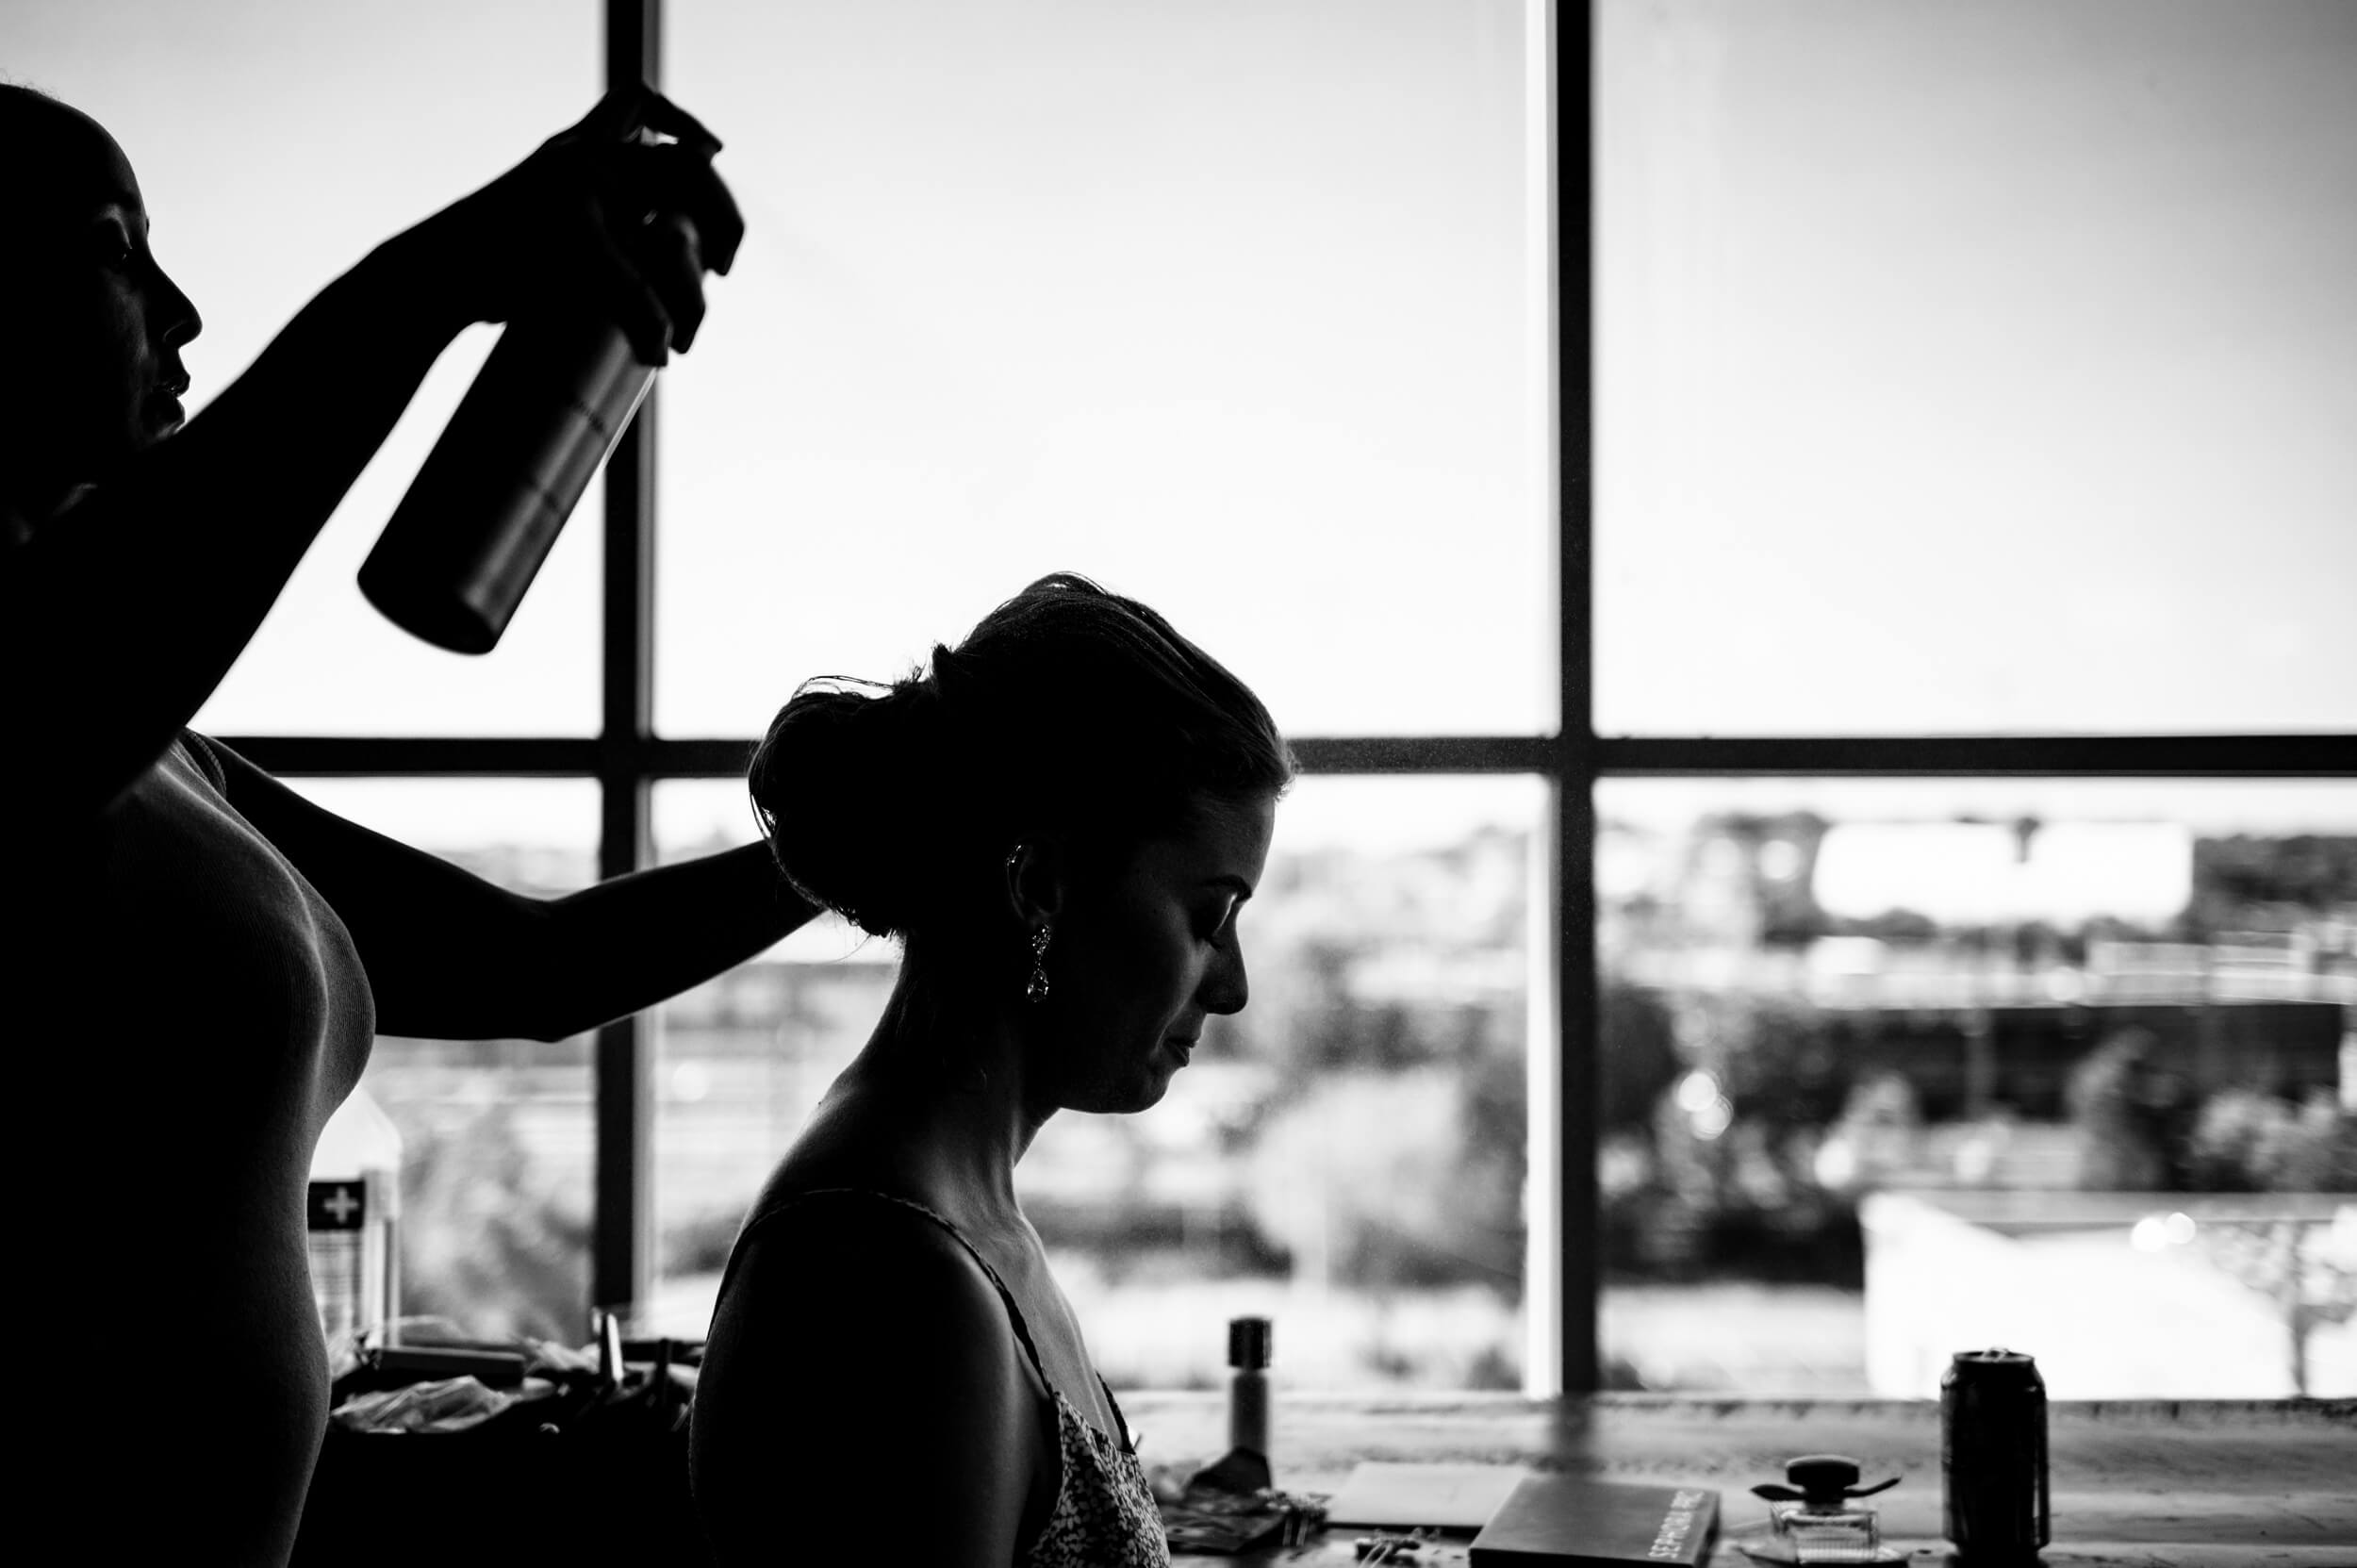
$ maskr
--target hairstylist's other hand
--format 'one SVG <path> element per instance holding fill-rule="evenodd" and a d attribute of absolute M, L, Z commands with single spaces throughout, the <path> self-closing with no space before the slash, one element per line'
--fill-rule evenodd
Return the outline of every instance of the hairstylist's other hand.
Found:
<path fill-rule="evenodd" d="M 431 277 L 420 281 L 469 321 L 504 322 L 528 305 L 558 300 L 599 310 L 621 327 L 640 360 L 657 366 L 692 344 L 704 315 L 703 271 L 729 272 L 745 228 L 736 205 L 710 161 L 720 143 L 694 118 L 651 89 L 640 87 L 608 93 L 580 123 L 552 138 L 516 168 L 420 224 L 404 238 L 420 246 Z M 633 127 L 671 140 L 651 140 Z"/>

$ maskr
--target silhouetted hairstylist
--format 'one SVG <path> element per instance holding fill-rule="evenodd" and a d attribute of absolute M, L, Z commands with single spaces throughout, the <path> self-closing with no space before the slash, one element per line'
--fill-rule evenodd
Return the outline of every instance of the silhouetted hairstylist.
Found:
<path fill-rule="evenodd" d="M 319 809 L 187 724 L 245 646 L 310 542 L 457 332 L 552 299 L 610 313 L 650 364 L 691 343 L 703 314 L 702 267 L 728 270 L 742 225 L 694 121 L 651 92 L 636 112 L 697 146 L 624 144 L 575 126 L 492 184 L 384 243 L 306 305 L 242 376 L 183 429 L 181 348 L 201 330 L 197 309 L 158 266 L 139 186 L 122 150 L 96 122 L 27 88 L 0 86 L 0 712 L 8 957 L 0 1001 L 10 1066 L 9 1279 L 15 1540 L 56 1537 L 81 1561 L 279 1563 L 288 1553 L 323 1424 L 327 1374 L 306 1269 L 304 1189 L 320 1127 L 358 1078 L 375 1034 L 558 1039 L 661 999 L 753 954 L 806 917 L 758 847 L 618 880 L 552 901 L 521 898 Z M 301 223 L 301 191 L 259 223 Z"/>

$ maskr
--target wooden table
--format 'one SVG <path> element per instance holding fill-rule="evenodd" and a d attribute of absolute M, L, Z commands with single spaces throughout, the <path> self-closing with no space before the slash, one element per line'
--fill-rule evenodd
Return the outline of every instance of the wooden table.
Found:
<path fill-rule="evenodd" d="M 1722 1533 L 1712 1568 L 1749 1568 L 1728 1538 L 1765 1521 L 1764 1506 L 1748 1494 L 1753 1482 L 1781 1478 L 1784 1460 L 1806 1452 L 1838 1452 L 1857 1459 L 1868 1481 L 1897 1473 L 1901 1485 L 1876 1498 L 1887 1538 L 1928 1568 L 1943 1562 L 1937 1404 L 1927 1401 L 1775 1401 L 1609 1395 L 1558 1402 L 1474 1395 L 1395 1399 L 1278 1397 L 1273 1439 L 1278 1483 L 1292 1490 L 1334 1492 L 1357 1461 L 1496 1462 L 1634 1480 L 1703 1485 L 1721 1494 Z M 2047 1564 L 2134 1564 L 2143 1568 L 2357 1568 L 2357 1401 L 2066 1403 L 2050 1411 L 2052 1543 L 2043 1557 Z M 1217 1394 L 1130 1394 L 1122 1402 L 1148 1463 L 1216 1455 L 1224 1445 L 1225 1402 Z M 1347 1563 L 1360 1529 L 1335 1527 L 1308 1550 L 1262 1552 L 1236 1562 Z M 1462 1541 L 1422 1554 L 1431 1568 L 1466 1561 Z"/>

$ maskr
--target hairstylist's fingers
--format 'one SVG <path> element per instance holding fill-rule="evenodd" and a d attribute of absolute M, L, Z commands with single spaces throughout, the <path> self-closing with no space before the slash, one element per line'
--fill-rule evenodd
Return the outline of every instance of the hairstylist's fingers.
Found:
<path fill-rule="evenodd" d="M 600 98 L 580 120 L 549 137 L 539 146 L 535 156 L 544 157 L 568 147 L 625 140 L 631 120 L 627 100 L 615 93 L 607 93 Z"/>
<path fill-rule="evenodd" d="M 621 193 L 611 199 L 613 211 L 679 213 L 695 225 L 701 255 L 714 271 L 728 272 L 744 234 L 744 220 L 731 191 L 708 159 L 680 143 L 616 148 L 612 185 Z"/>
<path fill-rule="evenodd" d="M 677 352 L 690 349 L 707 310 L 702 286 L 703 269 L 697 231 L 693 223 L 676 215 L 657 214 L 649 218 L 638 242 L 632 249 L 643 282 L 660 297 L 671 322 L 670 345 Z"/>
<path fill-rule="evenodd" d="M 643 114 L 643 124 L 655 132 L 671 136 L 699 156 L 707 159 L 721 150 L 721 141 L 694 116 L 657 91 L 648 88 L 638 105 Z"/>
<path fill-rule="evenodd" d="M 627 140 L 638 126 L 648 124 L 653 102 L 664 102 L 644 83 L 627 85 L 606 91 L 581 120 L 552 140 L 557 142 L 582 141 L 610 143 Z"/>

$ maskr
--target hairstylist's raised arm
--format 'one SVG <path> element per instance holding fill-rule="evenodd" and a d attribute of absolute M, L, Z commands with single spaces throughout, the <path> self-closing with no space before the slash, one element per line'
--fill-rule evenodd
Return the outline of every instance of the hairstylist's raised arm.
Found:
<path fill-rule="evenodd" d="M 171 742 L 239 655 L 319 530 L 398 420 L 436 358 L 468 323 L 507 320 L 527 305 L 559 304 L 609 313 L 650 364 L 691 343 L 702 316 L 701 271 L 729 266 L 742 230 L 735 207 L 710 164 L 707 134 L 683 112 L 652 94 L 611 98 L 505 175 L 376 249 L 306 305 L 247 371 L 181 432 L 163 434 L 109 473 L 42 472 L 38 442 L 8 430 L 1 501 L 30 532 L 0 560 L 0 652 L 11 672 L 0 721 L 45 759 L 41 770 L 16 770 L 8 789 L 37 805 L 96 810 L 111 801 Z M 10 272 L 19 297 L 84 264 L 72 200 L 58 222 L 57 256 Z M 134 189 L 124 267 L 153 267 Z M 647 145 L 615 134 L 630 114 L 682 140 Z M 689 226 L 645 222 L 652 213 L 682 213 Z M 9 309 L 37 309 L 40 300 L 16 297 Z"/>

